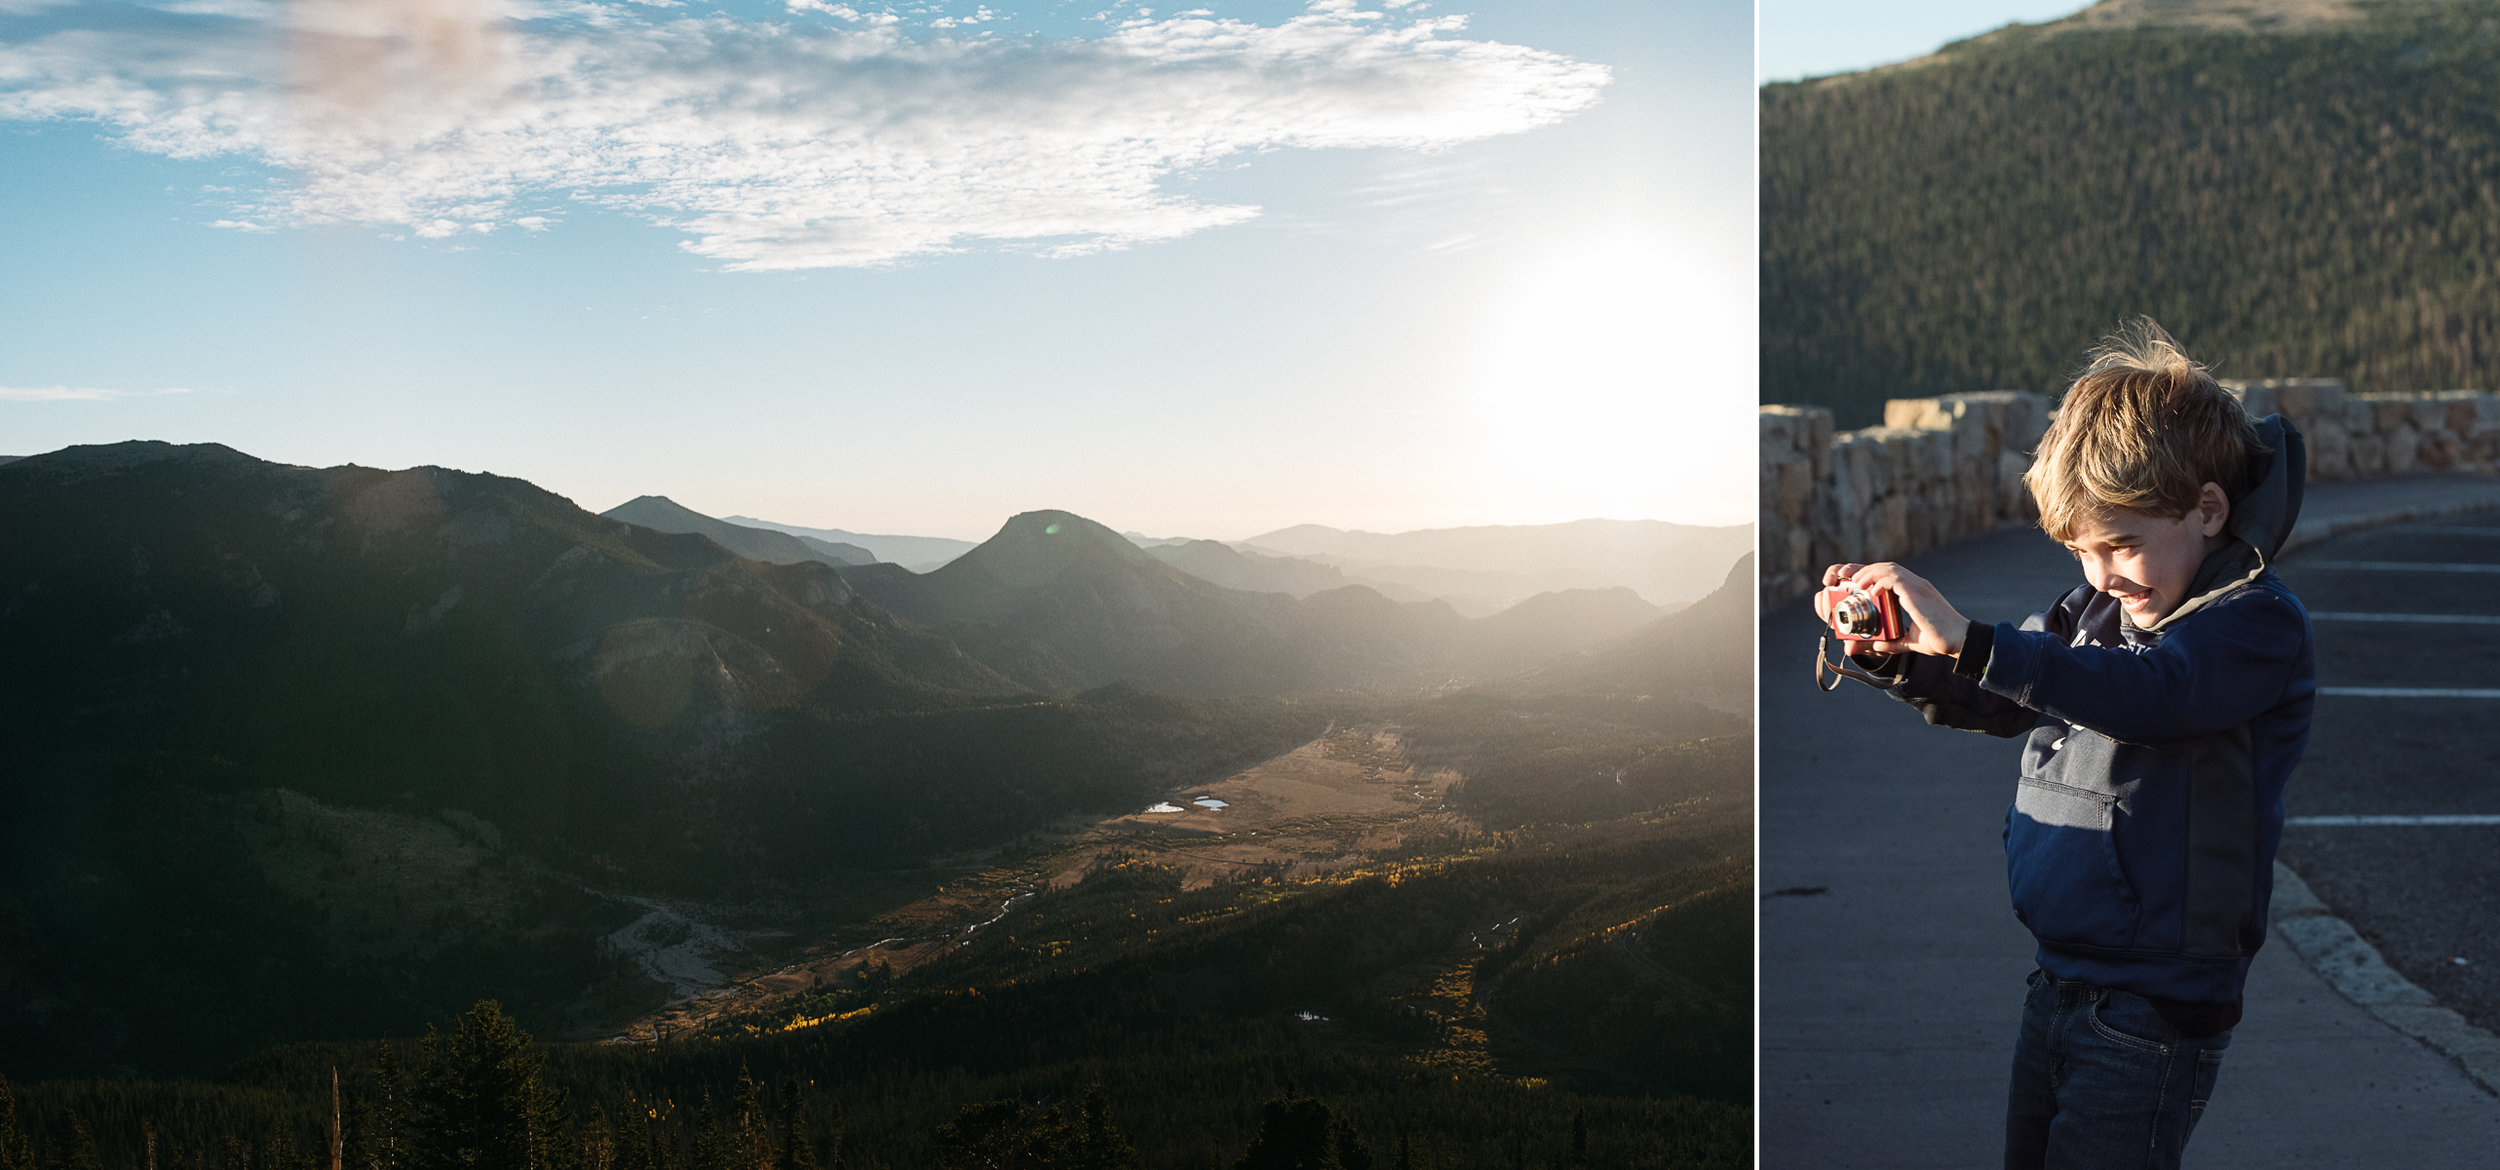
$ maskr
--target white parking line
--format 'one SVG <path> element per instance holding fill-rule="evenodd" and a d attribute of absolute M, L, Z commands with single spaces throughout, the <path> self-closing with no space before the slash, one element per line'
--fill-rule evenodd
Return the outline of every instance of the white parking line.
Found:
<path fill-rule="evenodd" d="M 2293 826 L 2332 827 L 2395 826 L 2500 826 L 2500 815 L 2470 814 L 2435 815 L 2326 815 L 2286 817 L 2286 824 Z"/>
<path fill-rule="evenodd" d="M 2321 612 L 2310 612 L 2309 617 L 2314 621 L 2377 622 L 2396 623 L 2488 625 L 2500 625 L 2500 614 L 2419 614 L 2397 613 Z"/>
<path fill-rule="evenodd" d="M 2318 688 L 2317 693 L 2323 696 L 2384 698 L 2427 698 L 2500 699 L 2500 689 L 2474 688 L 2418 688 L 2334 686 Z"/>
<path fill-rule="evenodd" d="M 2344 561 L 2330 560 L 2299 561 L 2288 567 L 2295 571 L 2306 569 L 2342 571 L 2428 572 L 2451 573 L 2500 573 L 2500 563 L 2456 562 Z"/>

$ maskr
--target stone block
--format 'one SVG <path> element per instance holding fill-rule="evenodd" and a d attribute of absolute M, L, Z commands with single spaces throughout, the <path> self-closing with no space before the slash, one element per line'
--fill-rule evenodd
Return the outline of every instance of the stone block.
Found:
<path fill-rule="evenodd" d="M 2347 394 L 2343 381 L 2330 379 L 2282 379 L 2271 382 L 2279 410 L 2305 432 L 2321 422 L 2330 419 L 2341 426 Z"/>
<path fill-rule="evenodd" d="M 2473 392 L 2470 397 L 2459 400 L 2470 408 L 2466 427 L 2458 428 L 2453 421 L 2450 426 L 2469 439 L 2500 432 L 2500 395 L 2488 392 Z"/>
<path fill-rule="evenodd" d="M 2280 411 L 2274 387 L 2270 383 L 2241 381 L 2223 383 L 2241 402 L 2244 409 L 2251 417 L 2261 419 Z"/>
<path fill-rule="evenodd" d="M 1838 486 L 1845 486 L 1853 505 L 1853 512 L 1879 497 L 1881 493 L 1877 486 L 1877 463 L 1879 442 L 1866 431 L 1850 431 L 1836 434 L 1832 444 L 1832 482 Z"/>
<path fill-rule="evenodd" d="M 2036 506 L 2022 479 L 2033 461 L 2026 456 L 2010 450 L 1999 454 L 1996 472 L 1999 510 L 1995 517 L 1999 522 L 2024 520 L 2036 515 Z"/>
<path fill-rule="evenodd" d="M 1761 554 L 1760 573 L 1773 574 L 1794 570 L 1795 566 L 1789 562 L 1790 536 L 1795 527 L 1783 518 L 1767 515 L 1759 518 L 1757 524 L 1757 539 Z"/>
<path fill-rule="evenodd" d="M 1766 458 L 1801 450 L 1799 439 L 1801 429 L 1798 408 L 1777 405 L 1759 407 L 1758 416 L 1759 444 Z"/>
<path fill-rule="evenodd" d="M 2421 469 L 2420 462 L 2421 432 L 2408 421 L 2397 424 L 2385 434 L 2386 450 L 2385 473 L 2389 475 L 2405 475 L 2418 473 Z"/>
<path fill-rule="evenodd" d="M 1810 522 L 1815 482 L 1811 463 L 1800 452 L 1777 467 L 1773 502 L 1777 515 L 1786 521 L 1801 524 Z"/>
<path fill-rule="evenodd" d="M 2347 426 L 2354 437 L 2366 434 L 2384 434 L 2411 417 L 2412 400 L 2410 395 L 2381 392 L 2354 396 L 2348 401 Z"/>
<path fill-rule="evenodd" d="M 2349 467 L 2355 478 L 2366 478 L 2385 474 L 2387 441 L 2384 435 L 2373 432 L 2356 436 L 2350 439 L 2348 446 Z"/>
<path fill-rule="evenodd" d="M 1939 398 L 1893 399 L 1885 403 L 1883 426 L 1887 428 L 1928 429 L 1950 429 L 1954 422 Z"/>
<path fill-rule="evenodd" d="M 2447 426 L 2449 403 L 2440 395 L 2432 393 L 2419 393 L 2411 396 L 2409 421 L 2420 431 L 2427 432 Z"/>
<path fill-rule="evenodd" d="M 2338 418 L 2295 423 L 2310 441 L 2310 476 L 2318 480 L 2349 480 L 2353 475 L 2353 441 L 2343 425 L 2343 411 L 2338 406 Z"/>
<path fill-rule="evenodd" d="M 2005 397 L 2004 420 L 1999 446 L 2001 452 L 2013 452 L 2028 456 L 2035 452 L 2049 421 L 2049 398 L 2029 391 L 1997 391 Z"/>
<path fill-rule="evenodd" d="M 2460 437 L 2472 435 L 2480 424 L 2481 402 L 2488 396 L 2472 390 L 2455 390 L 2440 392 L 2439 398 L 2446 407 L 2440 423 Z"/>
<path fill-rule="evenodd" d="M 1908 500 L 1904 496 L 1887 497 L 1875 513 L 1875 526 L 1870 533 L 1870 546 L 1876 556 L 1886 560 L 1898 560 L 1909 556 L 1911 552 L 1908 518 Z"/>
<path fill-rule="evenodd" d="M 2455 469 L 2464 456 L 2464 447 L 2456 433 L 2443 426 L 2422 432 L 2418 450 L 2418 459 L 2421 465 L 2432 471 L 2447 471 Z"/>

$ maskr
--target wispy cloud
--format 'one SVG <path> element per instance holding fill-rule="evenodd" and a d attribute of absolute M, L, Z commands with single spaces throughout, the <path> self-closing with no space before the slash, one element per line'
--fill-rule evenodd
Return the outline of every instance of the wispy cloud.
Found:
<path fill-rule="evenodd" d="M 1195 200 L 1165 179 L 1271 148 L 1389 147 L 1425 151 L 1554 123 L 1596 103 L 1607 68 L 1536 49 L 1465 38 L 1465 17 L 1359 10 L 1348 0 L 1325 0 L 1274 26 L 1193 14 L 1126 21 L 1089 40 L 908 29 L 832 0 L 787 0 L 791 21 L 673 17 L 638 5 L 577 0 L 294 0 L 281 17 L 255 18 L 252 0 L 170 0 L 185 10 L 223 16 L 77 23 L 57 14 L 49 31 L 0 45 L 0 120 L 92 120 L 135 149 L 177 157 L 239 156 L 278 167 L 281 176 L 220 220 L 240 228 L 346 222 L 398 227 L 432 239 L 544 226 L 548 199 L 632 212 L 687 234 L 686 249 L 740 270 L 864 266 L 988 246 L 1070 255 L 1177 237 L 1253 217 L 1257 207 Z"/>
<path fill-rule="evenodd" d="M 0 402 L 112 401 L 127 398 L 189 393 L 188 389 L 176 388 L 142 391 L 61 386 L 39 387 L 16 387 L 0 386 Z"/>

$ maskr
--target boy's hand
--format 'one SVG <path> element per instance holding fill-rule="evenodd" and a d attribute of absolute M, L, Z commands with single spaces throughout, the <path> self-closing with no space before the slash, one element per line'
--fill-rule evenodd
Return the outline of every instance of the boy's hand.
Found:
<path fill-rule="evenodd" d="M 1827 567 L 1822 577 L 1822 588 L 1827 589 L 1840 583 L 1866 566 L 1859 563 L 1845 563 Z M 1812 603 L 1819 619 L 1827 626 L 1831 623 L 1830 605 L 1828 600 L 1819 589 L 1813 596 Z"/>
<path fill-rule="evenodd" d="M 1837 584 L 1842 578 L 1833 574 L 1840 569 L 1853 569 L 1845 578 L 1866 590 L 1888 589 L 1894 593 L 1902 621 L 1902 640 L 1861 643 L 1866 649 L 1881 653 L 1913 652 L 1950 657 L 1959 655 L 1969 621 L 1949 604 L 1933 584 L 1896 563 L 1883 562 L 1864 566 L 1835 566 L 1827 572 L 1827 584 Z M 1818 612 L 1823 608 L 1818 599 Z"/>

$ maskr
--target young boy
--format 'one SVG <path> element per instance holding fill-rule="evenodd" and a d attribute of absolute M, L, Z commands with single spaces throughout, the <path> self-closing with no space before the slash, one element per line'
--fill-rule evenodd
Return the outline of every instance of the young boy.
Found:
<path fill-rule="evenodd" d="M 2297 519 L 2304 467 L 2302 439 L 2280 415 L 2258 422 L 2154 325 L 2145 321 L 2132 339 L 2112 339 L 2071 385 L 2026 477 L 2046 531 L 2076 555 L 2086 582 L 2019 625 L 1969 622 L 1928 582 L 1895 563 L 1830 566 L 1823 581 L 1894 592 L 1904 621 L 1901 641 L 1864 644 L 1854 659 L 1933 723 L 2028 739 L 2005 837 L 2014 910 L 2039 942 L 2011 1078 L 2006 1167 L 2175 1167 L 2211 1090 L 2240 1007 L 2247 967 L 2267 935 L 2272 860 L 2282 834 L 2284 786 L 2306 743 L 2315 686 L 2310 628 L 2304 608 L 2267 566 Z"/>

